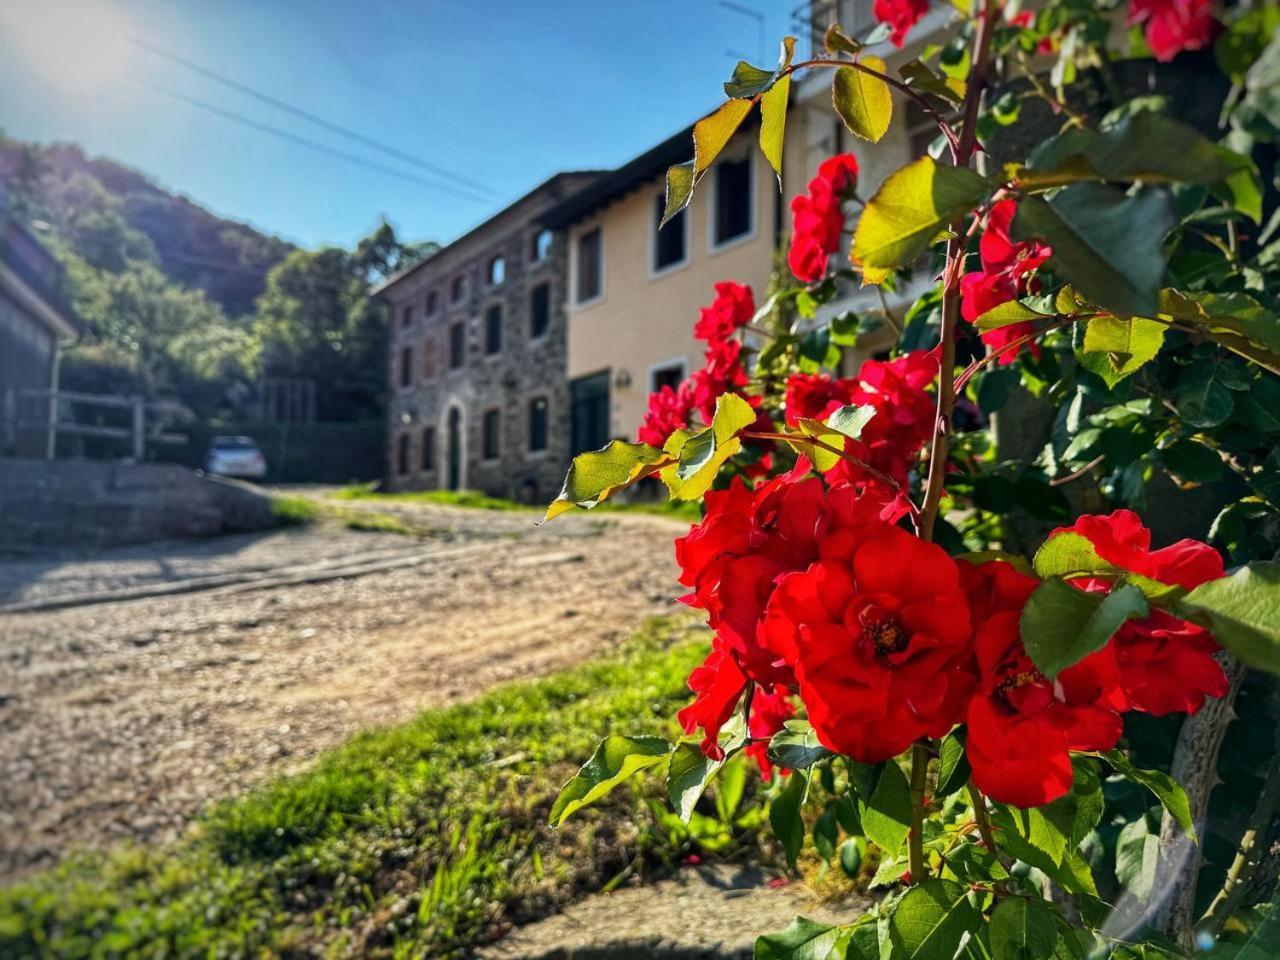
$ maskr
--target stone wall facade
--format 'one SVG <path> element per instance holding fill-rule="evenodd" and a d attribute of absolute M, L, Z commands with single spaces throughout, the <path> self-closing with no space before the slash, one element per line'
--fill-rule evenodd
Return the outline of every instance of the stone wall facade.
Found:
<path fill-rule="evenodd" d="M 565 245 L 561 234 L 544 235 L 536 219 L 541 212 L 590 181 L 594 174 L 567 173 L 551 179 L 489 221 L 386 284 L 381 291 L 391 329 L 388 371 L 390 387 L 386 486 L 391 490 L 474 489 L 493 495 L 538 503 L 553 498 L 561 485 L 570 455 L 569 389 L 566 372 Z M 535 297 L 546 297 L 545 330 L 534 329 Z M 498 259 L 502 264 L 500 283 L 492 272 Z"/>

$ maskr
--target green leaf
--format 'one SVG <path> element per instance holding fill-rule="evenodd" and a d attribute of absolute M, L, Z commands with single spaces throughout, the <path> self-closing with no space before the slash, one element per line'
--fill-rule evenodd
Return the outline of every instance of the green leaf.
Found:
<path fill-rule="evenodd" d="M 1089 865 L 1069 846 L 1069 836 L 1074 826 L 1074 819 L 1068 816 L 1065 809 L 1051 804 L 1046 807 L 1020 810 L 1001 804 L 994 804 L 991 813 L 993 825 L 997 828 L 1000 845 L 1004 852 L 1040 870 L 1069 892 L 1086 894 L 1096 897 L 1097 892 Z"/>
<path fill-rule="evenodd" d="M 1218 452 L 1202 443 L 1188 438 L 1182 438 L 1159 450 L 1159 456 L 1169 473 L 1182 483 L 1193 484 L 1209 483 L 1221 478 L 1223 471 L 1223 461 Z"/>
<path fill-rule="evenodd" d="M 1050 319 L 1053 315 L 1045 314 L 1031 308 L 1019 300 L 1011 300 L 997 306 L 980 315 L 973 324 L 980 332 L 986 332 L 1013 324 L 1037 320 Z"/>
<path fill-rule="evenodd" d="M 1125 825 L 1120 831 L 1116 844 L 1116 877 L 1131 894 L 1141 902 L 1148 901 L 1156 889 L 1159 864 L 1159 819 L 1152 823 L 1149 815 L 1145 813 L 1136 820 Z"/>
<path fill-rule="evenodd" d="M 732 79 L 724 84 L 724 91 L 728 97 L 751 99 L 768 91 L 779 82 L 790 79 L 790 75 L 779 78 L 780 74 L 791 64 L 794 54 L 796 38 L 788 35 L 782 39 L 778 68 L 771 70 L 759 68 L 745 61 L 738 61 L 733 72 Z"/>
<path fill-rule="evenodd" d="M 661 471 L 661 477 L 668 487 L 672 499 L 692 500 L 701 497 L 710 487 L 721 466 L 741 449 L 741 441 L 736 434 L 755 421 L 756 413 L 749 403 L 736 394 L 722 394 L 717 400 L 711 426 L 692 434 L 679 430 L 669 438 L 664 450 L 669 462 Z"/>
<path fill-rule="evenodd" d="M 744 795 L 747 779 L 747 766 L 743 755 L 739 755 L 727 757 L 720 771 L 715 798 L 716 811 L 721 821 L 726 824 L 732 821 Z"/>
<path fill-rule="evenodd" d="M 1233 394 L 1220 375 L 1218 364 L 1212 361 L 1201 361 L 1183 369 L 1179 377 L 1176 404 L 1179 416 L 1190 425 L 1201 428 L 1210 428 L 1223 423 L 1231 415 L 1234 405 Z"/>
<path fill-rule="evenodd" d="M 600 450 L 583 453 L 573 459 L 560 494 L 549 506 L 544 521 L 577 507 L 588 509 L 597 505 L 619 490 L 658 470 L 664 465 L 671 462 L 664 452 L 646 444 L 614 440 Z"/>
<path fill-rule="evenodd" d="M 754 960 L 828 960 L 844 928 L 815 922 L 801 916 L 795 918 L 790 926 L 784 931 L 759 937 L 755 943 Z"/>
<path fill-rule="evenodd" d="M 1182 591 L 1180 587 L 1162 583 L 1115 566 L 1104 560 L 1099 556 L 1091 541 L 1076 532 L 1064 531 L 1050 536 L 1036 553 L 1033 563 L 1035 574 L 1043 579 L 1092 575 L 1117 576 L 1123 574 L 1126 580 L 1141 591 L 1150 600 L 1165 599 Z"/>
<path fill-rule="evenodd" d="M 1156 357 L 1164 341 L 1166 326 L 1158 321 L 1137 317 L 1117 317 L 1105 315 L 1092 318 L 1087 323 L 1080 360 L 1085 367 L 1102 378 L 1110 389 Z"/>
<path fill-rule="evenodd" d="M 912 59 L 898 68 L 899 74 L 907 85 L 915 89 L 935 95 L 956 104 L 963 102 L 967 86 L 963 78 L 945 77 L 935 72 L 918 59 Z"/>
<path fill-rule="evenodd" d="M 790 73 L 776 82 L 761 98 L 761 124 L 759 136 L 760 148 L 774 171 L 781 187 L 781 180 L 785 127 L 791 78 Z"/>
<path fill-rule="evenodd" d="M 946 797 L 962 788 L 968 781 L 971 774 L 971 769 L 965 753 L 965 732 L 963 728 L 957 728 L 941 740 L 939 755 L 940 761 L 936 787 L 934 793 L 937 798 Z"/>
<path fill-rule="evenodd" d="M 856 56 L 864 46 L 857 39 L 847 35 L 839 24 L 834 22 L 828 26 L 824 36 L 824 46 L 827 51 L 833 53 L 846 53 Z"/>
<path fill-rule="evenodd" d="M 1217 642 L 1250 666 L 1280 675 L 1280 563 L 1254 562 L 1237 570 L 1229 576 L 1202 584 L 1175 603 L 1174 611 L 1177 615 L 1200 622 L 1209 628 Z"/>
<path fill-rule="evenodd" d="M 769 820 L 774 833 L 783 848 L 788 865 L 794 870 L 797 858 L 802 848 L 805 834 L 805 828 L 801 814 L 801 810 L 806 795 L 808 782 L 806 773 L 802 770 L 794 770 L 789 776 L 782 790 L 770 805 Z"/>
<path fill-rule="evenodd" d="M 909 783 L 896 761 L 890 760 L 880 766 L 880 775 L 869 798 L 859 804 L 859 813 L 865 836 L 879 847 L 886 857 L 891 857 L 900 849 L 910 828 L 912 809 Z"/>
<path fill-rule="evenodd" d="M 669 167 L 666 173 L 666 195 L 663 216 L 659 227 L 665 226 L 670 219 L 686 207 L 691 200 L 695 183 L 694 165 L 693 160 Z"/>
<path fill-rule="evenodd" d="M 697 743 L 684 742 L 677 745 L 672 755 L 668 771 L 668 793 L 671 804 L 683 822 L 688 823 L 697 802 L 722 762 L 708 758 Z"/>
<path fill-rule="evenodd" d="M 898 903 L 889 919 L 888 930 L 894 960 L 953 960 L 958 944 L 965 933 L 975 931 L 981 922 L 981 915 L 971 901 L 967 887 L 952 881 L 930 878 L 912 887 Z"/>
<path fill-rule="evenodd" d="M 828 863 L 835 854 L 839 833 L 839 829 L 834 810 L 829 808 L 822 813 L 815 821 L 812 829 L 812 833 L 815 849 L 824 863 Z"/>
<path fill-rule="evenodd" d="M 832 83 L 832 97 L 835 110 L 852 133 L 870 142 L 879 142 L 888 130 L 892 115 L 892 96 L 888 84 L 882 79 L 851 66 L 838 68 L 835 72 Z M 884 60 L 867 54 L 860 62 L 867 67 L 882 74 L 886 69 Z"/>
<path fill-rule="evenodd" d="M 1149 608 L 1142 591 L 1129 583 L 1122 583 L 1105 595 L 1079 590 L 1056 578 L 1042 582 L 1028 599 L 1020 618 L 1020 632 L 1028 655 L 1038 668 L 1051 680 L 1063 670 L 1103 647 L 1126 620 L 1148 616 Z"/>
<path fill-rule="evenodd" d="M 1212 338 L 1243 356 L 1275 371 L 1280 368 L 1280 318 L 1252 297 L 1243 293 L 1222 294 L 1178 291 L 1167 289 L 1160 294 L 1160 314 L 1204 328 Z"/>
<path fill-rule="evenodd" d="M 857 877 L 862 863 L 862 852 L 859 842 L 856 838 L 850 837 L 841 844 L 838 851 L 841 868 L 845 875 L 851 879 Z"/>
<path fill-rule="evenodd" d="M 1116 771 L 1128 780 L 1146 787 L 1154 794 L 1163 806 L 1193 841 L 1197 838 L 1188 797 L 1184 789 L 1170 776 L 1160 771 L 1142 769 L 1135 766 L 1118 750 L 1107 751 L 1103 756 Z"/>
<path fill-rule="evenodd" d="M 799 418 L 796 423 L 801 433 L 820 441 L 827 446 L 823 447 L 801 441 L 788 441 L 795 450 L 809 457 L 815 469 L 821 473 L 829 472 L 842 458 L 836 451 L 843 451 L 846 439 L 859 439 L 862 430 L 875 414 L 875 408 L 870 405 L 846 405 L 833 412 L 825 422 L 809 418 Z"/>
<path fill-rule="evenodd" d="M 848 438 L 859 439 L 863 429 L 875 415 L 877 409 L 871 404 L 858 405 L 851 404 L 840 407 L 830 414 L 825 421 L 826 425 Z"/>
<path fill-rule="evenodd" d="M 784 728 L 771 738 L 767 751 L 770 761 L 776 765 L 793 770 L 807 769 L 815 763 L 834 754 L 819 742 L 816 733 L 806 720 L 792 719 L 784 722 Z"/>
<path fill-rule="evenodd" d="M 1009 896 L 998 903 L 990 919 L 989 938 L 993 960 L 1047 960 L 1053 955 L 1058 938 L 1057 927 L 1052 910 L 1045 901 L 1036 897 Z"/>
<path fill-rule="evenodd" d="M 1157 310 L 1159 289 L 1165 272 L 1164 237 L 1177 221 L 1169 193 L 1158 188 L 1144 188 L 1131 195 L 1099 183 L 1077 183 L 1062 189 L 1049 203 L 1038 197 L 1022 198 L 1010 230 L 1015 240 L 1042 239 L 1052 247 L 1051 268 L 1087 299 L 1114 313 L 1149 317 Z"/>
<path fill-rule="evenodd" d="M 612 735 L 603 739 L 592 756 L 576 775 L 562 787 L 552 807 L 549 822 L 552 827 L 557 827 L 572 813 L 610 793 L 613 789 L 636 773 L 664 762 L 674 749 L 672 744 L 660 737 Z"/>
<path fill-rule="evenodd" d="M 931 157 L 922 157 L 892 173 L 867 204 L 859 220 L 854 237 L 852 256 L 863 268 L 886 269 L 910 263 L 926 251 L 933 239 L 953 222 L 969 212 L 987 194 L 988 184 L 986 180 L 968 169 L 939 165 Z"/>

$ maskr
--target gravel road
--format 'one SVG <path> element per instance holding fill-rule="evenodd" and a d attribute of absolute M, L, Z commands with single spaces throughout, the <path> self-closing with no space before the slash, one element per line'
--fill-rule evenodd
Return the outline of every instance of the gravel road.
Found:
<path fill-rule="evenodd" d="M 420 527 L 439 531 L 428 538 L 310 527 L 207 541 L 107 551 L 91 556 L 0 559 L 0 879 L 10 880 L 77 847 L 122 839 L 169 839 L 208 800 L 230 796 L 268 777 L 294 768 L 362 728 L 405 720 L 424 707 L 448 703 L 510 678 L 533 676 L 595 656 L 625 639 L 643 616 L 673 611 L 677 591 L 671 541 L 684 525 L 663 518 L 627 515 L 600 519 L 573 515 L 536 528 L 531 515 L 403 505 Z"/>

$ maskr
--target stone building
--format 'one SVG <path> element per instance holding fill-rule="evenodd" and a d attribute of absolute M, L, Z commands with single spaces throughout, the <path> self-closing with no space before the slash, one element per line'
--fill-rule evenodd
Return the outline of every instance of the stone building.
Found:
<path fill-rule="evenodd" d="M 592 171 L 559 173 L 434 255 L 389 279 L 375 291 L 387 305 L 390 328 L 387 485 L 394 490 L 469 488 L 534 503 L 549 499 L 559 490 L 570 455 L 569 392 L 566 375 L 565 256 L 563 238 L 537 222 L 541 214 L 598 176 Z"/>
<path fill-rule="evenodd" d="M 0 456 L 44 457 L 51 454 L 50 435 L 46 424 L 56 408 L 49 398 L 31 395 L 26 391 L 49 391 L 58 387 L 58 363 L 61 344 L 75 338 L 78 322 L 60 296 L 61 267 L 31 234 L 11 220 L 0 219 Z"/>

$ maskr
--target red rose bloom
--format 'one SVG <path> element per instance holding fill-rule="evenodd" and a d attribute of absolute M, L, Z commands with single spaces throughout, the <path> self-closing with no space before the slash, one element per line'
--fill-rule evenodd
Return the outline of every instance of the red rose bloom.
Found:
<path fill-rule="evenodd" d="M 786 381 L 785 409 L 787 425 L 795 426 L 800 419 L 811 419 L 824 420 L 838 409 L 851 403 L 856 387 L 855 380 L 836 379 L 826 374 L 793 373 Z"/>
<path fill-rule="evenodd" d="M 1110 750 L 1123 730 L 1119 712 L 1124 707 L 1115 655 L 1109 646 L 1061 672 L 1054 682 L 1047 679 L 1027 656 L 1019 635 L 1020 609 L 1040 581 L 1017 571 L 1007 563 L 996 561 L 978 565 L 960 564 L 961 577 L 976 624 L 975 649 L 981 681 L 965 715 L 968 734 L 966 749 L 976 786 L 993 799 L 1022 807 L 1039 806 L 1068 793 L 1073 779 L 1069 750 Z"/>
<path fill-rule="evenodd" d="M 701 308 L 699 318 L 694 328 L 694 336 L 702 341 L 713 344 L 727 339 L 752 319 L 756 310 L 751 287 L 733 282 L 722 282 L 715 285 L 717 297 L 710 306 Z"/>
<path fill-rule="evenodd" d="M 1209 44 L 1217 30 L 1217 23 L 1213 16 L 1213 0 L 1130 0 L 1127 25 L 1144 24 L 1144 36 L 1156 59 L 1165 62 L 1172 60 L 1179 52 L 1201 49 Z"/>
<path fill-rule="evenodd" d="M 995 204 L 988 213 L 986 227 L 979 241 L 979 250 L 982 269 L 965 275 L 961 280 L 961 315 L 972 324 L 984 313 L 1002 304 L 1016 299 L 1033 288 L 1029 275 L 1049 258 L 1052 249 L 1037 242 L 1014 242 L 1009 231 L 1016 211 L 1016 200 L 1006 199 Z M 982 340 L 994 349 L 1034 331 L 1031 322 L 1024 322 L 1006 326 L 980 335 Z M 1001 365 L 1015 362 L 1018 351 L 1007 351 L 996 362 Z M 1032 341 L 1027 345 L 1034 356 L 1040 356 L 1041 347 Z"/>
<path fill-rule="evenodd" d="M 676 715 L 685 733 L 692 734 L 696 728 L 703 728 L 704 736 L 701 746 L 703 753 L 712 759 L 719 760 L 724 758 L 724 753 L 718 743 L 719 732 L 732 715 L 747 682 L 731 653 L 716 643 L 705 661 L 692 672 L 687 683 L 695 695 L 695 701 Z"/>
<path fill-rule="evenodd" d="M 943 736 L 962 714 L 963 700 L 973 686 L 969 646 L 969 612 L 955 563 L 941 548 L 888 524 L 874 521 L 831 534 L 820 543 L 820 560 L 803 571 L 784 576 L 770 601 L 763 630 L 766 643 L 785 660 L 794 663 L 800 696 L 821 743 L 863 762 L 878 762 L 898 755 L 921 736 Z"/>
<path fill-rule="evenodd" d="M 903 47 L 907 32 L 928 12 L 929 0 L 874 0 L 873 13 L 878 21 L 889 24 L 892 28 L 890 39 L 895 46 Z"/>
<path fill-rule="evenodd" d="M 1131 709 L 1158 715 L 1182 711 L 1196 713 L 1207 696 L 1221 697 L 1227 692 L 1228 681 L 1214 655 L 1219 648 L 1208 630 L 1155 609 L 1146 619 L 1126 621 L 1112 640 L 1120 672 L 1120 682 Z M 1224 575 L 1223 559 L 1212 547 L 1188 538 L 1158 550 L 1150 550 L 1151 533 L 1133 511 L 1118 510 L 1107 516 L 1081 516 L 1073 526 L 1053 531 L 1077 533 L 1089 540 L 1100 557 L 1112 566 L 1188 590 Z M 1090 578 L 1072 582 L 1088 590 L 1110 590 L 1111 582 L 1105 578 Z"/>
<path fill-rule="evenodd" d="M 650 394 L 645 417 L 637 433 L 637 440 L 661 448 L 673 432 L 688 426 L 694 403 L 693 389 L 689 382 L 685 380 L 674 390 L 669 386 L 663 386 L 660 390 Z"/>
<path fill-rule="evenodd" d="M 832 156 L 820 165 L 814 178 L 809 182 L 807 195 L 795 197 L 792 202 L 793 228 L 788 260 L 792 273 L 803 282 L 813 283 L 822 279 L 826 272 L 829 256 L 839 248 L 844 219 L 841 203 L 845 195 L 855 187 L 858 169 L 856 159 L 851 153 Z"/>
<path fill-rule="evenodd" d="M 722 394 L 733 391 L 747 384 L 749 379 L 741 360 L 742 344 L 737 340 L 720 340 L 710 344 L 706 352 L 704 366 L 690 377 L 689 383 L 691 388 L 693 405 L 699 412 L 704 422 L 709 424 L 713 418 L 717 399 Z"/>
<path fill-rule="evenodd" d="M 772 778 L 773 766 L 767 755 L 768 739 L 781 730 L 785 721 L 794 715 L 795 711 L 787 687 L 778 685 L 771 688 L 761 687 L 756 689 L 752 699 L 748 727 L 753 742 L 745 748 L 745 753 L 757 762 L 764 781 L 769 782 Z M 779 768 L 779 772 L 785 775 L 789 770 Z"/>

